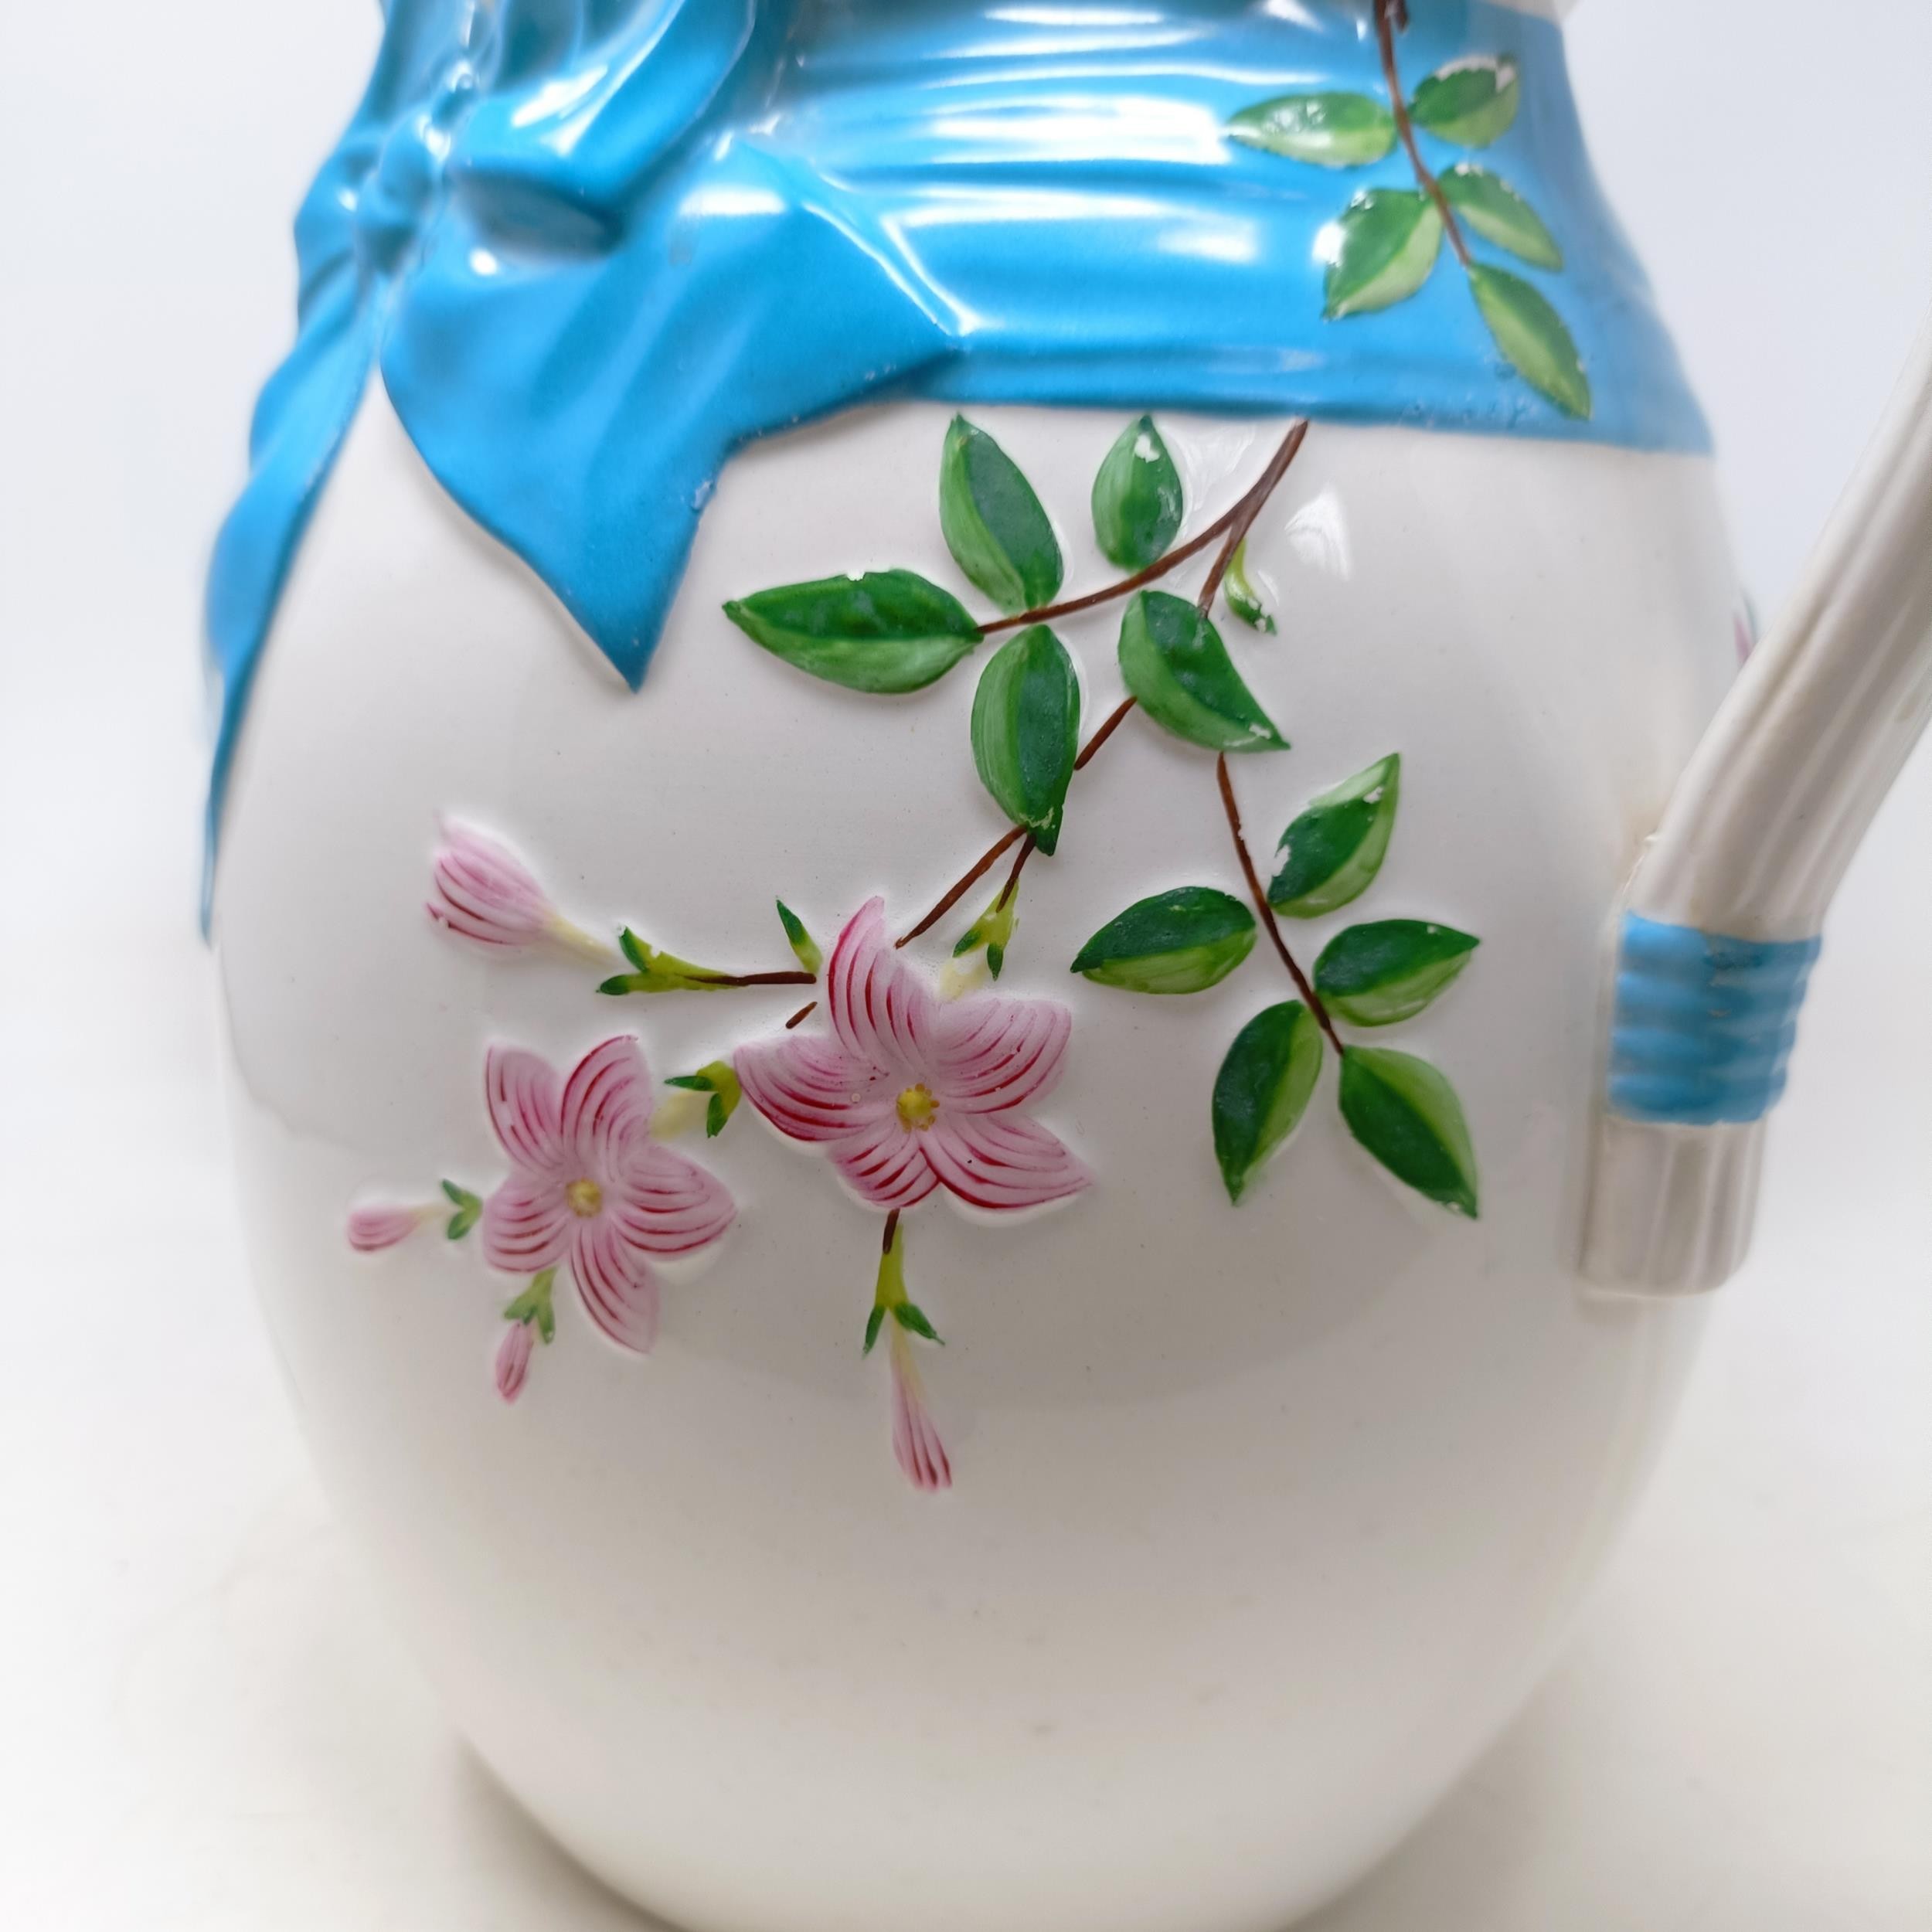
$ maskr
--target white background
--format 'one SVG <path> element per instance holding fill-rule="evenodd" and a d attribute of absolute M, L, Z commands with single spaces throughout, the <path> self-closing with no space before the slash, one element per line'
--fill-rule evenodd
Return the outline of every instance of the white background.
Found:
<path fill-rule="evenodd" d="M 570 1868 L 492 1788 L 439 1719 L 318 1493 L 249 1295 L 223 1164 L 210 968 L 192 930 L 204 743 L 196 651 L 200 576 L 210 536 L 240 476 L 247 409 L 291 325 L 291 212 L 363 83 L 376 21 L 358 0 L 97 0 L 60 7 L 5 0 L 0 13 L 0 1924 L 25 1932 L 521 1932 L 527 1927 L 643 1932 L 643 1922 Z M 1393 1862 L 1318 1923 L 1323 1932 L 1917 1932 L 1932 1922 L 1932 760 L 1921 755 L 1889 807 L 1836 910 L 1773 1151 L 1757 1260 L 1724 1294 L 1671 1458 L 1562 1669 L 1469 1782 Z M 1932 291 L 1932 10 L 1920 0 L 1590 0 L 1570 29 L 1578 87 L 1601 173 L 1646 255 L 1720 440 L 1726 495 L 1749 583 L 1774 614 L 1869 430 Z"/>

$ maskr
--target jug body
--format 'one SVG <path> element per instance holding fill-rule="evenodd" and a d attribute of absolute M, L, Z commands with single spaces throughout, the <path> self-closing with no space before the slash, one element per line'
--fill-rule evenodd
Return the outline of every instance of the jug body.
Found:
<path fill-rule="evenodd" d="M 1577 1267 L 1611 908 L 1738 660 L 1735 587 L 1696 417 L 1573 145 L 1555 28 L 1497 6 L 1311 7 L 1305 24 L 1205 5 L 1015 26 L 989 9 L 855 9 L 856 38 L 813 43 L 818 9 L 745 10 L 651 9 L 662 128 L 611 111 L 580 130 L 578 212 L 628 194 L 631 216 L 569 230 L 508 130 L 584 51 L 568 34 L 426 52 L 365 182 L 329 354 L 381 374 L 335 388 L 326 478 L 275 551 L 272 433 L 226 553 L 284 561 L 217 577 L 216 633 L 233 647 L 213 898 L 244 1218 L 270 1325 L 325 1477 L 458 1723 L 509 1787 L 593 1869 L 681 1924 L 837 1932 L 1264 1932 L 1355 1876 L 1440 1796 L 1535 1682 L 1657 1451 L 1702 1318 L 1695 1304 L 1591 1301 Z M 716 270 L 715 291 L 780 287 L 697 330 L 678 290 Z M 845 203 L 857 141 L 904 152 Z M 441 185 L 414 191 L 402 154 L 440 150 Z"/>

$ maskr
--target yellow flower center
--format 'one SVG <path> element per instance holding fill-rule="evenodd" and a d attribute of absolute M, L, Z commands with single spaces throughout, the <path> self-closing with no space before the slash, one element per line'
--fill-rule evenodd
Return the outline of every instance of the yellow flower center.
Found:
<path fill-rule="evenodd" d="M 571 1182 L 566 1189 L 566 1197 L 573 1213 L 580 1218 L 590 1218 L 600 1213 L 603 1204 L 603 1190 L 597 1182 L 587 1177 Z"/>
<path fill-rule="evenodd" d="M 923 1131 L 930 1128 L 938 1113 L 938 1104 L 929 1088 L 921 1082 L 903 1090 L 896 1100 L 896 1111 L 901 1123 L 908 1128 Z"/>

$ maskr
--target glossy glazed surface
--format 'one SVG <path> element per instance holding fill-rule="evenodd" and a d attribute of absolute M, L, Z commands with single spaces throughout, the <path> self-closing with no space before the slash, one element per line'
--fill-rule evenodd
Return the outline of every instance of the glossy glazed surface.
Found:
<path fill-rule="evenodd" d="M 1029 898 L 1002 989 L 1072 1009 L 1067 1073 L 1039 1113 L 1096 1181 L 1047 1216 L 993 1231 L 934 1199 L 913 1227 L 913 1281 L 949 1345 L 930 1370 L 955 1478 L 945 1496 L 914 1494 L 882 1450 L 886 1393 L 858 1345 L 878 1252 L 878 1218 L 753 1118 L 696 1148 L 741 1209 L 702 1277 L 670 1283 L 649 1360 L 608 1348 L 574 1307 L 512 1406 L 491 1389 L 505 1286 L 441 1240 L 358 1256 L 342 1239 L 345 1206 L 406 1174 L 501 1175 L 478 1074 L 492 1043 L 514 1040 L 567 1069 L 613 1027 L 570 964 L 465 954 L 422 913 L 441 812 L 511 838 L 578 918 L 645 920 L 702 958 L 764 956 L 776 894 L 830 932 L 878 891 L 916 913 L 1000 824 L 964 754 L 971 693 L 963 680 L 876 701 L 805 679 L 733 628 L 719 607 L 753 583 L 804 577 L 829 555 L 947 573 L 932 507 L 945 409 L 894 406 L 759 445 L 726 470 L 645 697 L 636 702 L 536 578 L 452 505 L 376 398 L 304 552 L 243 747 L 217 911 L 247 1219 L 270 1319 L 322 1466 L 459 1720 L 512 1790 L 600 1872 L 682 1922 L 746 1932 L 1268 1932 L 1363 1868 L 1444 1790 L 1535 1678 L 1655 1451 L 1699 1321 L 1695 1308 L 1587 1302 L 1573 1271 L 1608 906 L 1733 665 L 1731 579 L 1702 461 L 1591 447 L 1318 426 L 1249 546 L 1283 628 L 1240 645 L 1241 669 L 1294 749 L 1242 764 L 1243 795 L 1268 837 L 1310 794 L 1401 747 L 1404 812 L 1376 890 L 1483 937 L 1481 960 L 1413 1026 L 1461 1089 L 1484 1166 L 1483 1219 L 1461 1219 L 1398 1189 L 1345 1135 L 1308 1134 L 1231 1209 L 1204 1127 L 1217 1054 L 1256 1003 L 1244 981 L 1155 1002 L 1070 975 L 1066 963 L 1124 901 L 1228 862 L 1211 760 L 1138 726 L 1095 771 Z M 1111 413 L 975 410 L 1052 503 L 1079 502 L 1121 425 Z M 1277 440 L 1279 424 L 1163 420 L 1198 519 L 1226 506 Z M 706 998 L 664 997 L 624 1012 L 657 1071 L 711 1060 L 745 1022 Z M 1109 613 L 1063 627 L 1086 677 L 1089 723 L 1119 696 Z M 1070 590 L 1113 570 L 1063 523 Z M 910 953 L 934 971 L 948 934 Z"/>
<path fill-rule="evenodd" d="M 1513 185 L 1501 217 L 1543 272 L 1560 260 L 1561 308 L 1587 380 L 1588 416 L 1570 415 L 1509 369 L 1477 301 L 1533 291 L 1485 268 L 1353 297 L 1391 306 L 1324 319 L 1324 291 L 1362 197 L 1433 223 L 1401 149 L 1345 168 L 1262 150 L 1229 132 L 1240 115 L 1283 94 L 1387 94 L 1367 0 L 1284 6 L 1215 0 L 1022 9 L 976 0 L 396 0 L 371 90 L 301 211 L 302 330 L 257 414 L 251 480 L 221 537 L 209 592 L 209 631 L 224 703 L 209 825 L 212 851 L 227 762 L 287 567 L 373 362 L 428 464 L 457 501 L 533 566 L 629 682 L 643 676 L 721 462 L 741 442 L 866 398 L 910 393 L 986 401 L 1238 408 L 1672 449 L 1702 448 L 1705 434 L 1637 268 L 1589 174 L 1553 25 L 1481 0 L 1417 0 L 1399 54 L 1405 87 L 1468 60 L 1508 62 L 1521 102 L 1505 128 L 1461 129 Z M 1447 176 L 1469 148 L 1424 130 L 1416 151 Z"/>

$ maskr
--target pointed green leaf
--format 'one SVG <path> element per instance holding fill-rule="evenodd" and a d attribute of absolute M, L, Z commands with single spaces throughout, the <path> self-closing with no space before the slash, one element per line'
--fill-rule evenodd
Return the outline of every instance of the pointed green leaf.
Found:
<path fill-rule="evenodd" d="M 1556 311 L 1536 288 L 1513 274 L 1482 264 L 1472 264 L 1468 271 L 1471 286 L 1481 314 L 1502 354 L 1524 378 L 1568 415 L 1587 420 L 1591 414 L 1594 399 L 1573 338 Z"/>
<path fill-rule="evenodd" d="M 1277 912 L 1305 920 L 1330 913 L 1358 897 L 1375 879 L 1386 854 L 1400 800 L 1400 754 L 1391 754 L 1313 801 L 1284 832 L 1278 850 L 1281 863 L 1267 895 Z"/>
<path fill-rule="evenodd" d="M 943 1340 L 923 1311 L 917 1305 L 908 1301 L 893 1304 L 892 1313 L 899 1326 L 907 1332 L 944 1346 Z"/>
<path fill-rule="evenodd" d="M 1398 920 L 1352 926 L 1331 941 L 1316 962 L 1315 987 L 1332 1012 L 1359 1026 L 1383 1026 L 1406 1019 L 1423 1010 L 1461 973 L 1480 942 L 1471 935 L 1435 923 Z"/>
<path fill-rule="evenodd" d="M 876 1345 L 886 1312 L 884 1305 L 876 1304 L 869 1313 L 865 1329 L 862 1355 L 869 1355 Z"/>
<path fill-rule="evenodd" d="M 440 1184 L 442 1191 L 454 1206 L 461 1208 L 481 1205 L 478 1196 L 451 1181 L 444 1179 Z"/>
<path fill-rule="evenodd" d="M 1241 964 L 1255 944 L 1256 922 L 1248 906 L 1223 890 L 1189 886 L 1142 900 L 1114 919 L 1086 942 L 1070 969 L 1097 983 L 1150 994 L 1174 995 L 1196 993 L 1218 983 Z"/>
<path fill-rule="evenodd" d="M 729 1062 L 717 1060 L 692 1075 L 666 1077 L 665 1084 L 675 1089 L 709 1094 L 712 1097 L 706 1110 L 706 1138 L 716 1138 L 727 1124 L 742 1099 L 742 1089 L 735 1070 Z"/>
<path fill-rule="evenodd" d="M 1237 1204 L 1256 1172 L 1291 1134 L 1305 1111 L 1320 1073 L 1325 1049 L 1320 1028 L 1305 1005 L 1298 1000 L 1270 1007 L 1248 1023 L 1236 1037 L 1218 1073 L 1213 1095 L 1212 1119 L 1215 1151 L 1230 1199 Z"/>
<path fill-rule="evenodd" d="M 1440 214 L 1432 199 L 1414 189 L 1376 189 L 1359 194 L 1334 224 L 1325 289 L 1325 314 L 1331 320 L 1386 308 L 1414 295 L 1425 284 L 1438 257 L 1444 232 Z"/>
<path fill-rule="evenodd" d="M 445 1225 L 446 1238 L 454 1242 L 465 1238 L 475 1226 L 482 1212 L 483 1202 L 478 1196 L 445 1179 L 440 1184 L 442 1191 L 456 1209 Z"/>
<path fill-rule="evenodd" d="M 894 570 L 834 577 L 766 590 L 724 605 L 726 614 L 754 641 L 801 670 L 847 688 L 872 693 L 903 693 L 925 687 L 940 677 L 980 641 L 980 629 L 964 607 L 950 594 L 911 571 Z"/>
<path fill-rule="evenodd" d="M 1124 430 L 1103 461 L 1093 487 L 1091 501 L 1095 532 L 1100 551 L 1114 564 L 1130 571 L 1142 570 L 1164 555 L 1181 526 L 1184 513 L 1183 488 L 1177 468 L 1151 416 L 1143 415 Z"/>
<path fill-rule="evenodd" d="M 611 976 L 599 984 L 598 992 L 611 996 L 683 991 L 715 991 L 729 989 L 734 983 L 730 976 L 651 946 L 627 927 L 620 934 L 619 944 L 626 957 L 638 969 L 634 973 Z"/>
<path fill-rule="evenodd" d="M 1561 249 L 1543 220 L 1517 192 L 1494 174 L 1466 162 L 1441 175 L 1439 181 L 1444 196 L 1468 228 L 1534 266 L 1556 271 L 1564 266 Z"/>
<path fill-rule="evenodd" d="M 815 975 L 822 969 L 823 954 L 801 920 L 781 900 L 774 902 L 790 947 L 804 971 Z"/>
<path fill-rule="evenodd" d="M 1245 752 L 1287 749 L 1286 741 L 1260 708 L 1235 668 L 1217 630 L 1193 604 L 1166 593 L 1144 590 L 1130 600 L 1124 614 L 1118 648 L 1119 661 L 1128 689 L 1157 723 L 1187 741 L 1215 751 Z"/>
<path fill-rule="evenodd" d="M 970 726 L 974 757 L 982 781 L 1002 811 L 1032 833 L 1040 852 L 1051 856 L 1056 848 L 1078 749 L 1080 689 L 1073 659 L 1049 627 L 1034 624 L 1012 638 L 987 663 L 976 691 Z"/>
<path fill-rule="evenodd" d="M 941 529 L 949 549 L 966 577 L 1006 613 L 1013 614 L 1048 604 L 1060 589 L 1063 572 L 1061 553 L 1049 519 L 1025 476 L 992 437 L 958 416 L 949 427 L 942 455 L 940 502 Z"/>
<path fill-rule="evenodd" d="M 1274 617 L 1268 612 L 1247 573 L 1246 558 L 1247 539 L 1243 539 L 1230 557 L 1223 577 L 1223 587 L 1230 612 L 1241 622 L 1257 631 L 1274 635 L 1277 628 Z"/>
<path fill-rule="evenodd" d="M 1348 91 L 1321 91 L 1275 97 L 1240 111 L 1229 123 L 1228 131 L 1232 138 L 1271 153 L 1323 166 L 1341 168 L 1376 162 L 1392 152 L 1396 139 L 1396 126 L 1389 107 L 1369 96 Z"/>
<path fill-rule="evenodd" d="M 1434 1066 L 1414 1056 L 1389 1050 L 1351 1046 L 1343 1057 L 1340 1087 L 1341 1110 L 1353 1136 L 1376 1160 L 1403 1182 L 1452 1210 L 1475 1219 L 1480 1211 L 1475 1152 L 1460 1102 L 1447 1079 Z"/>
<path fill-rule="evenodd" d="M 1498 139 L 1514 122 L 1520 101 L 1519 76 L 1515 62 L 1505 57 L 1475 56 L 1451 63 L 1427 77 L 1416 88 L 1409 110 L 1416 124 L 1442 140 L 1468 148 L 1484 148 Z"/>

